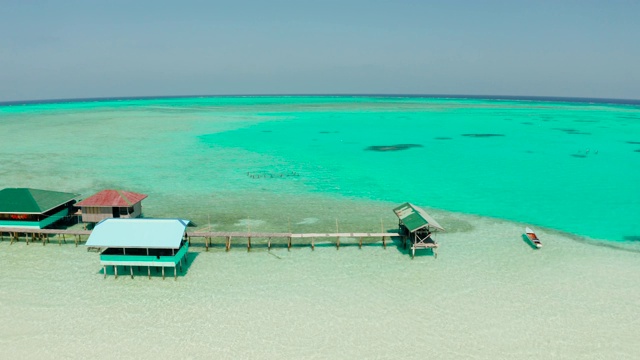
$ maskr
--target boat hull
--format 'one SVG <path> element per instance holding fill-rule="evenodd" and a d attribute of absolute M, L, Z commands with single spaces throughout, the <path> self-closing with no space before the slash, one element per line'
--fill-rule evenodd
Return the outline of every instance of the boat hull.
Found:
<path fill-rule="evenodd" d="M 542 243 L 541 242 L 537 236 L 534 231 L 527 227 L 525 230 L 525 234 L 528 240 L 533 246 L 537 248 L 541 248 L 542 247 Z"/>

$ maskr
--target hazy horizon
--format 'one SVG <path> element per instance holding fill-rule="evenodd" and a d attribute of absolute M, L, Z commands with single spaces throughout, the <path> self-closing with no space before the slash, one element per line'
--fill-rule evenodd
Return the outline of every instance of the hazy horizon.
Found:
<path fill-rule="evenodd" d="M 52 3 L 42 1 L 20 2 L 0 0 L 4 10 L 0 14 L 0 31 L 7 35 L 0 39 L 0 102 L 61 99 L 124 97 L 341 94 L 521 96 L 620 99 L 640 99 L 640 43 L 636 38 L 640 30 L 635 14 L 640 13 L 640 3 L 626 0 L 608 2 L 588 1 L 419 1 L 348 0 L 304 1 L 276 0 L 269 2 L 249 0 L 231 2 L 190 0 L 182 2 L 140 0 L 133 3 L 119 0 L 106 2 L 64 1 Z"/>
<path fill-rule="evenodd" d="M 21 105 L 55 103 L 97 101 L 126 100 L 180 99 L 195 98 L 231 98 L 254 97 L 258 98 L 269 97 L 345 97 L 400 98 L 466 99 L 505 100 L 515 100 L 578 102 L 591 102 L 621 104 L 640 105 L 640 99 L 605 98 L 556 96 L 500 95 L 452 94 L 344 94 L 334 93 L 336 94 L 220 94 L 160 95 L 122 96 L 96 97 L 38 99 L 20 100 L 0 101 L 0 105 Z"/>

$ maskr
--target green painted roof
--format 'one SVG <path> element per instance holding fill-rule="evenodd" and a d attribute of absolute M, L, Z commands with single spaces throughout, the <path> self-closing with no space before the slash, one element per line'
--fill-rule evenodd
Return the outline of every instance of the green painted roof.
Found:
<path fill-rule="evenodd" d="M 26 188 L 6 188 L 0 191 L 0 213 L 17 213 L 36 214 L 43 213 L 56 207 L 72 200 L 79 196 L 78 194 Z"/>
<path fill-rule="evenodd" d="M 421 228 L 428 226 L 444 231 L 444 228 L 439 224 L 421 208 L 409 203 L 405 203 L 395 208 L 394 207 L 394 212 L 411 233 Z"/>

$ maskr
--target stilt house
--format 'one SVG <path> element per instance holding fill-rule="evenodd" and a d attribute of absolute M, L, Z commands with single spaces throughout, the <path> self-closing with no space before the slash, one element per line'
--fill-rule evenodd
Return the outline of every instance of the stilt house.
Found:
<path fill-rule="evenodd" d="M 416 249 L 432 249 L 434 256 L 438 257 L 436 250 L 438 245 L 432 234 L 437 231 L 445 231 L 442 226 L 422 209 L 410 203 L 405 203 L 393 209 L 399 220 L 400 233 L 409 238 L 411 243 L 412 257 L 415 256 Z"/>
<path fill-rule="evenodd" d="M 79 194 L 44 190 L 27 188 L 6 188 L 0 191 L 0 227 L 45 228 L 62 219 L 68 215 Z"/>
<path fill-rule="evenodd" d="M 147 268 L 148 276 L 151 277 L 151 267 L 162 268 L 162 275 L 164 279 L 166 267 L 173 268 L 175 278 L 177 275 L 176 266 L 182 267 L 183 260 L 186 264 L 186 257 L 189 245 L 185 237 L 185 232 L 189 221 L 180 219 L 105 219 L 96 225 L 85 245 L 89 247 L 103 249 L 100 255 L 100 261 L 104 269 L 104 274 L 106 278 L 108 266 L 113 266 L 114 276 L 118 277 L 118 266 L 129 267 L 129 272 L 133 278 L 133 266 Z"/>
<path fill-rule="evenodd" d="M 147 198 L 147 195 L 127 191 L 117 190 L 104 190 L 79 202 L 76 206 L 80 207 L 82 215 L 82 221 L 96 223 L 109 218 L 134 218 L 139 217 L 142 213 L 142 207 L 141 203 L 143 199 Z"/>

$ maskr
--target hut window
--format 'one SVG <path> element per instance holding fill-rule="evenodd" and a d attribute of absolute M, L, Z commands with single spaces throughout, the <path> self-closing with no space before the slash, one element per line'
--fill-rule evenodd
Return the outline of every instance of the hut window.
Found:
<path fill-rule="evenodd" d="M 39 221 L 39 216 L 36 214 L 0 214 L 0 220 L 25 221 Z"/>

